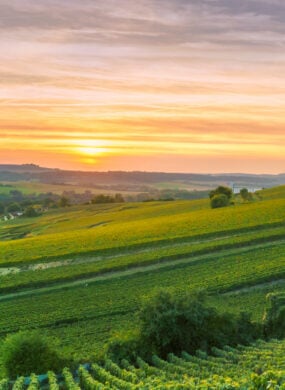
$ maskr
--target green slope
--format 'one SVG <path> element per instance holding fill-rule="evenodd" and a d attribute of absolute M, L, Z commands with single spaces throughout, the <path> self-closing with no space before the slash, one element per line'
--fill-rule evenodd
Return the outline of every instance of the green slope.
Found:
<path fill-rule="evenodd" d="M 265 295 L 271 291 L 284 291 L 285 261 L 285 200 L 282 189 L 271 189 L 271 199 L 214 210 L 210 209 L 208 200 L 190 201 L 141 203 L 118 205 L 91 205 L 52 211 L 38 218 L 18 220 L 0 225 L 0 237 L 5 240 L 0 243 L 0 310 L 3 314 L 0 319 L 0 337 L 22 329 L 41 328 L 44 333 L 58 337 L 63 346 L 80 358 L 99 352 L 112 333 L 120 329 L 131 329 L 136 321 L 134 315 L 142 297 L 151 296 L 158 288 L 170 288 L 179 294 L 189 290 L 206 289 L 210 294 L 209 301 L 222 310 L 238 311 L 249 310 L 255 319 L 260 321 L 265 307 Z M 16 234 L 26 232 L 27 238 L 15 239 Z M 275 199 L 272 193 L 280 195 Z"/>

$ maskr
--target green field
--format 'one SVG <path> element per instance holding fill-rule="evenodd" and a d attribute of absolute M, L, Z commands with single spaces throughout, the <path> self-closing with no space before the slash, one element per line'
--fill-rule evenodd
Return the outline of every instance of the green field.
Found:
<path fill-rule="evenodd" d="M 221 310 L 237 313 L 243 310 L 250 312 L 254 320 L 261 321 L 266 304 L 265 299 L 266 294 L 273 291 L 285 291 L 285 186 L 261 192 L 261 200 L 218 209 L 210 209 L 209 200 L 135 203 L 77 206 L 49 211 L 39 217 L 0 222 L 0 338 L 22 329 L 29 330 L 39 328 L 44 334 L 59 339 L 63 350 L 81 361 L 89 361 L 102 353 L 102 348 L 112 334 L 119 330 L 131 330 L 136 324 L 136 313 L 142 298 L 147 299 L 161 288 L 169 289 L 179 295 L 189 291 L 208 290 L 209 302 Z"/>

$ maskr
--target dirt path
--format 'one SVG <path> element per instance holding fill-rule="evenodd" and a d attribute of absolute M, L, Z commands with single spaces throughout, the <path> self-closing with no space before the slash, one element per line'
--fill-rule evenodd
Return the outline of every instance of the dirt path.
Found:
<path fill-rule="evenodd" d="M 22 297 L 33 295 L 41 294 L 53 291 L 61 290 L 79 286 L 86 286 L 87 289 L 90 283 L 91 284 L 102 281 L 119 278 L 142 273 L 147 273 L 151 271 L 155 271 L 168 268 L 178 267 L 184 264 L 195 264 L 198 262 L 215 260 L 217 257 L 217 252 L 211 254 L 207 254 L 185 258 L 177 260 L 174 260 L 142 266 L 133 267 L 126 270 L 118 271 L 111 271 L 97 276 L 80 279 L 68 282 L 59 282 L 58 284 L 54 285 L 12 293 L 0 295 L 0 302 L 5 300 L 16 299 Z M 249 245 L 245 247 L 228 249 L 219 251 L 218 254 L 221 257 L 225 257 L 234 254 L 240 254 L 257 249 L 266 248 L 275 245 L 285 245 L 285 239 L 278 241 L 253 245 Z M 244 289 L 241 288 L 234 291 L 241 291 Z M 246 287 L 249 289 L 252 287 Z"/>
<path fill-rule="evenodd" d="M 285 287 L 285 279 L 283 278 L 284 279 L 280 279 L 272 281 L 262 283 L 251 286 L 239 288 L 222 294 L 225 296 L 228 296 L 237 295 L 253 291 L 258 291 L 273 287 Z"/>

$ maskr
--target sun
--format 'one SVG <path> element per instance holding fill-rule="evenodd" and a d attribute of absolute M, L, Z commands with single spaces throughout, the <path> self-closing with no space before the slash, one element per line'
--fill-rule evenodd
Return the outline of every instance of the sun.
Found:
<path fill-rule="evenodd" d="M 77 153 L 88 156 L 97 156 L 105 153 L 108 152 L 107 143 L 106 141 L 102 140 L 83 140 L 78 142 L 75 148 Z"/>
<path fill-rule="evenodd" d="M 77 149 L 80 154 L 89 155 L 87 156 L 92 156 L 100 154 L 107 152 L 107 150 L 106 148 L 98 147 L 80 147 Z"/>

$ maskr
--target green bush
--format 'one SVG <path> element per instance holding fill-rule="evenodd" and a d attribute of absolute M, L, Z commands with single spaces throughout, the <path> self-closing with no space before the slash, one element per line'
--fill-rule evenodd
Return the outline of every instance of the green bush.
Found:
<path fill-rule="evenodd" d="M 145 356 L 142 345 L 140 341 L 140 334 L 136 331 L 131 332 L 127 332 L 123 331 L 123 332 L 118 333 L 111 338 L 107 346 L 107 355 L 113 362 L 120 363 L 123 359 L 127 359 L 130 362 L 134 363 L 138 357 L 138 353 L 140 353 L 140 356 Z"/>
<path fill-rule="evenodd" d="M 260 335 L 258 329 L 250 320 L 249 315 L 243 314 L 239 317 L 226 313 L 220 313 L 214 308 L 205 305 L 203 297 L 198 295 L 192 295 L 177 297 L 167 292 L 160 292 L 154 299 L 146 303 L 140 311 L 139 316 L 141 322 L 140 335 L 141 339 L 140 344 L 145 346 L 154 353 L 164 358 L 169 353 L 179 354 L 183 350 L 192 353 L 199 349 L 206 351 L 210 351 L 212 346 L 221 347 L 228 345 L 245 344 L 253 340 Z"/>
<path fill-rule="evenodd" d="M 265 336 L 269 337 L 285 338 L 285 293 L 269 293 L 267 297 L 268 306 L 265 312 L 264 319 L 263 318 Z"/>
<path fill-rule="evenodd" d="M 16 334 L 7 336 L 3 343 L 1 351 L 2 363 L 6 376 L 10 378 L 14 378 L 18 376 L 26 376 L 33 372 L 40 374 L 47 372 L 49 370 L 59 371 L 67 364 L 66 360 L 62 359 L 55 350 L 50 341 L 43 337 L 37 332 L 30 333 L 24 332 L 20 332 Z"/>
<path fill-rule="evenodd" d="M 216 208 L 225 207 L 229 205 L 230 203 L 229 198 L 224 194 L 220 194 L 218 195 L 214 195 L 211 199 L 211 208 Z"/>
<path fill-rule="evenodd" d="M 217 195 L 224 195 L 230 200 L 233 195 L 232 189 L 228 187 L 224 186 L 218 186 L 217 188 L 211 191 L 210 191 L 209 195 L 210 199 Z"/>

